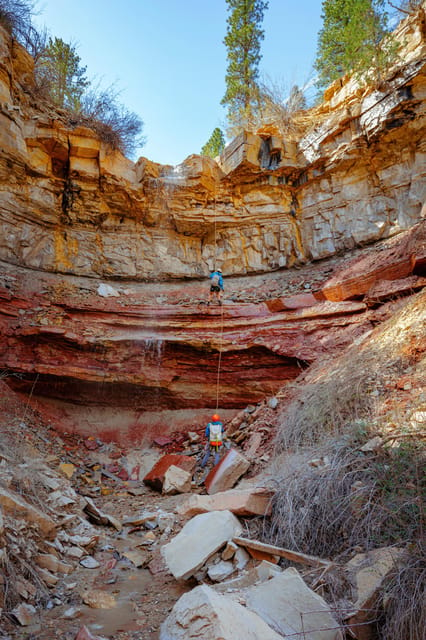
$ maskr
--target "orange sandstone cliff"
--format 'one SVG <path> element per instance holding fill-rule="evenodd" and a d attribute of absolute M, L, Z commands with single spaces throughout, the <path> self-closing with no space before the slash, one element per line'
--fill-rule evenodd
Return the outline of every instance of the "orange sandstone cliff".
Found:
<path fill-rule="evenodd" d="M 142 157 L 135 163 L 107 148 L 90 129 L 66 127 L 61 114 L 40 106 L 34 98 L 32 58 L 2 30 L 0 36 L 0 368 L 6 372 L 8 384 L 25 394 L 42 413 L 62 422 L 64 428 L 138 440 L 204 421 L 220 392 L 220 406 L 226 417 L 247 404 L 273 394 L 312 362 L 347 345 L 389 314 L 398 295 L 408 295 L 424 286 L 425 248 L 424 244 L 426 52 L 424 22 L 419 16 L 401 24 L 401 39 L 407 43 L 404 57 L 380 88 L 361 89 L 352 79 L 334 84 L 298 140 L 283 139 L 267 131 L 242 134 L 228 146 L 218 162 L 195 154 L 176 167 L 158 165 Z M 216 263 L 225 273 L 225 307 L 205 307 L 207 274 Z M 222 362 L 218 386 L 218 360 Z"/>

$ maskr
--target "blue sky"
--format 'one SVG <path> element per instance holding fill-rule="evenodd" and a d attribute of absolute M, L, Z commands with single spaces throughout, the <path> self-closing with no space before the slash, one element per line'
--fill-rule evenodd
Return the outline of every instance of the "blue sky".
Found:
<path fill-rule="evenodd" d="M 198 153 L 216 126 L 225 127 L 225 111 L 220 102 L 225 92 L 226 50 L 223 40 L 226 33 L 227 6 L 224 0 L 39 0 L 36 25 L 46 25 L 51 35 L 76 44 L 83 65 L 87 65 L 87 75 L 100 81 L 104 87 L 114 84 L 121 90 L 120 101 L 142 118 L 147 142 L 137 154 L 163 164 L 179 165 L 189 154 Z M 295 83 L 303 85 L 310 76 L 315 57 L 318 31 L 321 27 L 321 0 L 303 0 L 299 3 L 288 0 L 270 0 L 263 22 L 264 35 L 260 72 L 289 89 Z"/>

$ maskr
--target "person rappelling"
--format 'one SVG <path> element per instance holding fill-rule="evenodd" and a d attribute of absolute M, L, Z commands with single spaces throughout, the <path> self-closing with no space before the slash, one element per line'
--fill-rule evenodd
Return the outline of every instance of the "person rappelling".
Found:
<path fill-rule="evenodd" d="M 222 305 L 222 298 L 224 287 L 223 278 L 221 269 L 216 269 L 209 275 L 210 281 L 210 287 L 209 298 L 207 304 L 208 306 L 212 302 L 214 297 L 216 299 L 219 305 Z"/>
<path fill-rule="evenodd" d="M 223 446 L 224 436 L 224 427 L 219 415 L 214 413 L 211 420 L 207 425 L 205 431 L 205 436 L 207 439 L 205 453 L 201 463 L 203 469 L 206 465 L 212 452 L 215 452 L 214 465 L 218 464 Z"/>

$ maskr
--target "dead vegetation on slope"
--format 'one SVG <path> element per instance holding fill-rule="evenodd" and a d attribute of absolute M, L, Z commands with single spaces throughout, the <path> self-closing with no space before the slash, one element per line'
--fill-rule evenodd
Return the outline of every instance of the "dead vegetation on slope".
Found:
<path fill-rule="evenodd" d="M 425 588 L 424 562 L 419 561 L 420 550 L 424 550 L 426 485 L 424 472 L 426 457 L 426 365 L 425 350 L 426 293 L 422 292 L 405 303 L 398 313 L 372 332 L 335 361 L 321 364 L 308 373 L 299 394 L 282 412 L 277 440 L 278 457 L 274 468 L 277 488 L 269 537 L 273 543 L 307 553 L 341 560 L 356 552 L 387 546 L 405 547 L 405 561 L 399 565 L 389 586 L 386 615 L 382 625 L 381 638 L 420 639 L 424 629 L 425 605 L 421 598 Z"/>

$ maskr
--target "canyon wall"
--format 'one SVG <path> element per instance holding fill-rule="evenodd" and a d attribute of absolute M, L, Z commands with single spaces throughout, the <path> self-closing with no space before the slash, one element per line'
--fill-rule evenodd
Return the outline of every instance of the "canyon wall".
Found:
<path fill-rule="evenodd" d="M 26 51 L 0 29 L 0 374 L 56 427 L 116 439 L 138 441 L 204 423 L 216 405 L 225 419 L 247 405 L 271 396 L 316 360 L 330 356 L 362 337 L 397 308 L 399 296 L 410 295 L 424 286 L 426 257 L 424 212 L 426 61 L 424 13 L 403 22 L 400 37 L 405 44 L 404 57 L 378 89 L 364 89 L 351 79 L 340 80 L 328 90 L 325 102 L 308 114 L 311 123 L 297 140 L 282 138 L 266 127 L 256 135 L 244 132 L 229 144 L 218 161 L 193 154 L 177 167 L 162 166 L 142 157 L 135 163 L 110 149 L 88 128 L 65 126 L 65 114 L 41 103 L 34 88 L 33 61 Z M 225 271 L 224 307 L 206 306 L 207 274 L 215 263 Z"/>
<path fill-rule="evenodd" d="M 32 93 L 32 58 L 2 30 L 0 38 L 0 259 L 35 269 L 106 278 L 161 279 L 205 276 L 216 261 L 229 274 L 246 274 L 297 265 L 380 239 L 408 228 L 421 218 L 425 192 L 425 135 L 424 116 L 426 91 L 424 17 L 404 21 L 399 38 L 405 45 L 403 58 L 380 88 L 361 89 L 354 80 L 340 81 L 330 88 L 325 103 L 311 114 L 312 124 L 297 142 L 243 133 L 227 147 L 219 162 L 194 155 L 176 167 L 158 165 L 142 157 L 135 163 L 106 147 L 90 129 L 65 127 L 58 113 L 40 109 Z M 265 155 L 265 144 L 273 153 Z"/>

